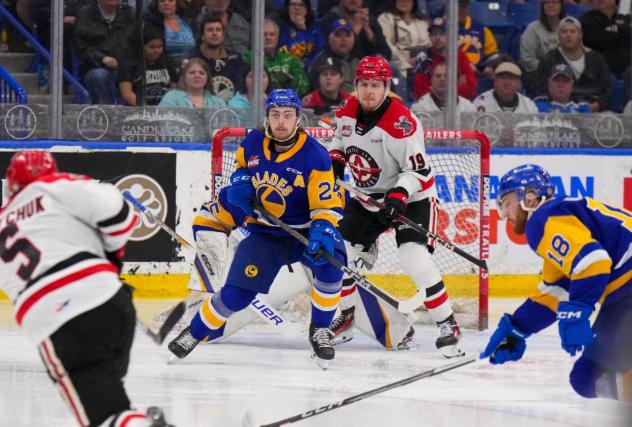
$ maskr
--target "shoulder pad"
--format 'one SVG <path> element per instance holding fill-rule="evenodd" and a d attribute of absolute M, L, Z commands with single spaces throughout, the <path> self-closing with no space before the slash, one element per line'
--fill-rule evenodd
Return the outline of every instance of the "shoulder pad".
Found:
<path fill-rule="evenodd" d="M 357 98 L 354 96 L 350 96 L 342 101 L 337 108 L 336 113 L 336 117 L 340 118 L 345 116 L 353 118 L 356 118 L 359 105 Z"/>
<path fill-rule="evenodd" d="M 398 139 L 407 138 L 414 134 L 418 129 L 418 123 L 416 118 L 409 109 L 396 99 L 392 99 L 391 104 L 379 121 L 377 125 L 391 136 Z"/>

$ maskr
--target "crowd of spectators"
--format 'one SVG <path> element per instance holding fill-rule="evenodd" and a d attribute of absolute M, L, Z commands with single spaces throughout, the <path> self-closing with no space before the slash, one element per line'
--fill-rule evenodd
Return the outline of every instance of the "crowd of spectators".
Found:
<path fill-rule="evenodd" d="M 143 104 L 166 106 L 249 108 L 252 102 L 251 1 L 240 0 L 147 0 L 138 23 L 133 0 L 65 0 L 65 34 L 74 55 L 75 70 L 96 104 L 139 105 L 141 91 Z M 486 111 L 586 113 L 613 109 L 613 81 L 625 80 L 626 98 L 630 96 L 632 72 L 630 68 L 631 30 L 629 3 L 616 0 L 591 0 L 579 17 L 568 16 L 567 9 L 586 0 L 512 0 L 519 3 L 529 2 L 538 4 L 539 18 L 514 27 L 509 38 L 506 29 L 486 25 L 470 13 L 474 0 L 458 0 L 458 111 Z M 262 35 L 264 43 L 264 90 L 293 87 L 303 98 L 304 106 L 319 115 L 332 114 L 336 106 L 354 90 L 354 68 L 362 56 L 378 54 L 390 61 L 394 72 L 393 91 L 417 112 L 443 110 L 446 78 L 447 23 L 444 16 L 445 0 L 319 0 L 316 8 L 309 0 L 265 0 L 266 18 Z M 12 0 L 21 19 L 32 26 L 44 46 L 49 47 L 51 0 Z M 496 2 L 504 8 L 510 0 Z"/>

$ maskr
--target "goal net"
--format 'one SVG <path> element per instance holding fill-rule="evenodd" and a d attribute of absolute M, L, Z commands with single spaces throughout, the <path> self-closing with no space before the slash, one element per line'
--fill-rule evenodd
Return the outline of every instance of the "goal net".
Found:
<path fill-rule="evenodd" d="M 434 172 L 440 205 L 438 231 L 439 236 L 479 259 L 486 259 L 488 255 L 489 231 L 489 168 L 490 144 L 485 134 L 477 130 L 425 130 L 426 148 L 430 164 Z M 463 327 L 486 329 L 488 318 L 488 272 L 479 268 L 470 262 L 437 243 L 433 258 L 443 277 L 456 316 Z M 372 269 L 361 272 L 372 282 L 400 300 L 415 298 L 416 290 L 411 278 L 404 273 L 399 264 L 393 228 L 379 236 L 377 248 L 377 260 Z M 224 128 L 215 132 L 212 143 L 212 176 L 214 197 L 229 182 L 229 178 L 235 167 L 235 152 L 239 143 L 250 130 L 245 128 Z M 333 137 L 333 128 L 306 128 L 307 133 L 327 147 Z M 421 322 L 429 321 L 429 317 L 422 305 L 416 314 Z"/>

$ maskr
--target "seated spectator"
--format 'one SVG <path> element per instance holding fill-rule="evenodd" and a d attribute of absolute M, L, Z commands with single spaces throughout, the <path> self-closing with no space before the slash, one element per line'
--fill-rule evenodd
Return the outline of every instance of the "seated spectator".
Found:
<path fill-rule="evenodd" d="M 423 96 L 411 106 L 412 113 L 443 111 L 445 104 L 446 82 L 446 67 L 445 63 L 437 63 L 431 70 L 431 91 Z M 475 112 L 476 110 L 473 104 L 465 98 L 457 96 L 457 111 L 459 114 L 463 112 Z"/>
<path fill-rule="evenodd" d="M 416 65 L 416 56 L 422 49 L 430 46 L 430 40 L 428 32 L 428 18 L 419 11 L 417 0 L 392 0 L 388 10 L 378 17 L 378 21 L 381 27 L 387 43 L 392 53 L 392 60 L 394 64 L 399 70 L 403 77 L 407 78 L 408 70 L 412 68 Z"/>
<path fill-rule="evenodd" d="M 311 9 L 310 0 L 285 0 L 284 5 L 282 10 L 274 14 L 269 18 L 276 22 L 280 28 L 280 34 L 279 49 L 295 56 L 301 61 L 306 69 L 309 66 L 314 58 L 323 48 L 325 43 L 320 26 L 316 21 Z"/>
<path fill-rule="evenodd" d="M 318 88 L 307 95 L 302 100 L 302 107 L 313 109 L 314 113 L 319 116 L 333 113 L 342 100 L 350 96 L 350 94 L 341 90 L 341 87 L 343 82 L 342 65 L 340 60 L 332 57 L 330 57 L 319 66 L 319 83 Z"/>
<path fill-rule="evenodd" d="M 250 110 L 252 104 L 255 100 L 254 87 L 254 75 L 250 67 L 248 67 L 242 76 L 242 80 L 239 85 L 244 88 L 244 92 L 237 92 L 233 98 L 228 101 L 228 107 L 235 109 L 246 109 Z M 268 72 L 264 67 L 264 72 L 262 76 L 262 84 L 263 90 L 262 99 L 266 99 L 269 88 L 270 80 Z"/>
<path fill-rule="evenodd" d="M 530 23 L 523 32 L 520 39 L 520 62 L 525 73 L 523 77 L 523 81 L 525 88 L 529 93 L 534 92 L 537 85 L 535 81 L 539 61 L 551 50 L 558 46 L 558 29 L 560 21 L 566 14 L 563 0 L 542 0 L 540 7 L 540 15 L 539 19 Z"/>
<path fill-rule="evenodd" d="M 238 90 L 244 90 L 239 85 L 239 77 L 243 72 L 246 65 L 240 55 L 234 54 L 230 54 L 225 48 L 225 37 L 223 23 L 218 17 L 208 17 L 201 23 L 200 45 L 194 54 L 194 57 L 198 57 L 206 61 L 212 76 L 210 85 L 212 93 L 227 102 L 236 94 Z"/>
<path fill-rule="evenodd" d="M 159 104 L 160 107 L 177 107 L 200 108 L 219 108 L 226 107 L 226 103 L 219 97 L 212 95 L 210 88 L 210 74 L 206 62 L 198 58 L 193 58 L 186 61 L 180 73 L 180 76 L 176 88 L 178 89 L 171 90 L 165 94 Z"/>
<path fill-rule="evenodd" d="M 474 100 L 473 104 L 478 111 L 491 113 L 500 112 L 527 113 L 537 113 L 538 109 L 533 101 L 527 97 L 519 93 L 521 86 L 522 71 L 516 64 L 509 62 L 503 62 L 497 66 L 494 72 L 494 89 L 489 90 L 481 94 Z"/>
<path fill-rule="evenodd" d="M 80 77 L 90 94 L 93 104 L 118 104 L 118 94 L 115 74 L 123 63 L 130 62 L 135 52 L 131 42 L 131 37 L 135 30 L 135 22 L 131 9 L 127 6 L 121 5 L 119 0 L 98 0 L 81 8 L 77 14 L 74 41 L 74 50 L 80 62 Z"/>
<path fill-rule="evenodd" d="M 360 59 L 354 52 L 355 36 L 351 27 L 344 19 L 338 19 L 332 23 L 331 31 L 328 37 L 328 42 L 323 51 L 318 54 L 308 69 L 309 79 L 312 87 L 317 88 L 319 84 L 320 66 L 330 58 L 340 59 L 343 81 L 341 90 L 351 93 L 354 89 L 355 69 Z"/>
<path fill-rule="evenodd" d="M 458 0 L 459 34 L 458 44 L 461 51 L 465 52 L 470 62 L 475 68 L 481 76 L 490 77 L 493 75 L 493 70 L 500 60 L 496 39 L 490 29 L 475 21 L 469 15 L 469 0 Z"/>
<path fill-rule="evenodd" d="M 355 45 L 355 54 L 359 57 L 379 55 L 389 60 L 391 59 L 391 51 L 383 35 L 380 25 L 375 17 L 371 15 L 368 7 L 363 7 L 363 0 L 340 0 L 338 5 L 325 15 L 322 19 L 321 25 L 323 34 L 328 35 L 332 27 L 333 22 L 341 18 L 347 21 L 355 35 L 356 40 Z"/>
<path fill-rule="evenodd" d="M 555 65 L 552 69 L 552 73 L 548 80 L 548 96 L 543 96 L 537 97 L 534 101 L 539 111 L 545 113 L 551 112 L 570 113 L 592 113 L 590 105 L 584 102 L 577 103 L 572 101 L 571 96 L 575 77 L 571 70 L 565 63 Z"/>
<path fill-rule="evenodd" d="M 630 65 L 631 33 L 631 22 L 629 14 L 623 15 L 617 13 L 617 0 L 599 0 L 592 2 L 593 9 L 582 16 L 580 20 L 584 34 L 584 45 L 601 53 L 611 71 L 618 74 L 623 73 Z"/>
<path fill-rule="evenodd" d="M 264 61 L 265 67 L 268 71 L 271 80 L 269 89 L 290 88 L 294 89 L 301 97 L 309 91 L 309 81 L 302 64 L 300 60 L 294 56 L 286 52 L 278 50 L 279 34 L 279 27 L 274 21 L 266 19 L 264 22 Z M 252 62 L 252 53 L 248 50 L 243 56 L 244 61 L 250 65 Z"/>
<path fill-rule="evenodd" d="M 576 102 L 580 101 L 587 102 L 591 107 L 593 112 L 602 111 L 609 108 L 611 100 L 611 76 L 610 71 L 602 55 L 598 51 L 586 49 L 582 42 L 582 28 L 580 22 L 575 18 L 568 16 L 561 20 L 558 31 L 559 47 L 548 52 L 546 56 L 539 63 L 536 81 L 540 84 L 538 94 L 546 94 L 546 89 L 545 85 L 555 64 L 565 63 L 569 66 L 575 77 L 575 83 L 573 88 L 572 97 Z"/>
<path fill-rule="evenodd" d="M 144 83 L 143 79 L 143 61 L 135 61 L 122 67 L 118 75 L 118 84 L 121 97 L 126 105 L 132 106 L 143 105 L 149 105 L 154 106 L 159 104 L 162 98 L 171 88 L 177 79 L 177 75 L 174 66 L 164 53 L 164 35 L 148 28 L 144 35 Z M 136 95 L 143 91 L 143 104 L 139 104 Z"/>
<path fill-rule="evenodd" d="M 212 15 L 218 16 L 223 23 L 225 36 L 225 48 L 229 53 L 242 55 L 249 49 L 251 42 L 251 29 L 250 25 L 246 19 L 238 13 L 233 11 L 230 0 L 205 0 L 205 5 L 196 19 L 197 31 L 200 32 L 201 24 L 204 20 Z"/>
<path fill-rule="evenodd" d="M 444 62 L 447 51 L 446 22 L 443 18 L 435 18 L 431 23 L 429 30 L 431 42 L 431 47 L 418 55 L 418 63 L 413 76 L 413 92 L 415 100 L 430 92 L 430 73 L 436 64 Z M 458 95 L 468 99 L 473 99 L 476 95 L 477 81 L 476 76 L 466 55 L 462 50 L 458 50 L 458 84 L 457 89 Z"/>
<path fill-rule="evenodd" d="M 145 16 L 145 23 L 147 27 L 151 27 L 155 31 L 160 31 L 164 32 L 165 42 L 165 53 L 171 60 L 178 70 L 183 60 L 189 58 L 195 49 L 196 42 L 190 25 L 179 15 L 176 0 L 152 0 Z"/>

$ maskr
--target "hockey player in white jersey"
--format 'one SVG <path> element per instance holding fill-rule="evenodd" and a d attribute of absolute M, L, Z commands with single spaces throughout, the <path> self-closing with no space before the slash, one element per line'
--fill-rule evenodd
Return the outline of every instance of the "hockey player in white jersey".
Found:
<path fill-rule="evenodd" d="M 166 426 L 162 410 L 153 406 L 146 414 L 132 410 L 122 380 L 126 373 L 134 334 L 136 316 L 129 288 L 121 283 L 118 276 L 126 243 L 138 220 L 115 186 L 97 182 L 88 177 L 59 172 L 54 157 L 46 151 L 20 151 L 12 157 L 7 173 L 9 199 L 0 214 L 0 286 L 13 301 L 16 322 L 37 346 L 51 378 L 58 386 L 63 398 L 80 426 L 149 427 Z"/>
<path fill-rule="evenodd" d="M 357 95 L 343 100 L 336 113 L 336 129 L 330 152 L 337 177 L 343 176 L 345 166 L 349 167 L 356 187 L 384 203 L 385 207 L 379 212 L 355 199 L 346 204 L 340 230 L 346 244 L 351 266 L 374 244 L 379 236 L 390 227 L 395 227 L 400 266 L 413 280 L 425 306 L 438 326 L 440 333 L 435 345 L 447 357 L 463 355 L 458 346 L 460 330 L 454 316 L 442 278 L 431 257 L 435 243 L 406 226 L 393 221 L 397 214 L 403 214 L 430 231 L 436 232 L 438 203 L 433 173 L 427 160 L 421 123 L 402 103 L 388 96 L 392 74 L 389 64 L 382 57 L 364 57 L 358 64 L 355 75 Z M 353 279 L 344 279 L 340 314 L 330 326 L 339 342 L 350 339 L 354 317 L 358 315 L 356 306 L 363 308 L 362 314 L 371 319 L 372 327 L 385 330 L 372 333 L 384 346 L 391 348 L 397 343 L 389 342 L 388 329 L 389 319 L 384 319 L 384 310 L 374 302 L 372 296 L 357 292 Z M 413 327 L 404 339 L 408 341 L 414 332 Z"/>

